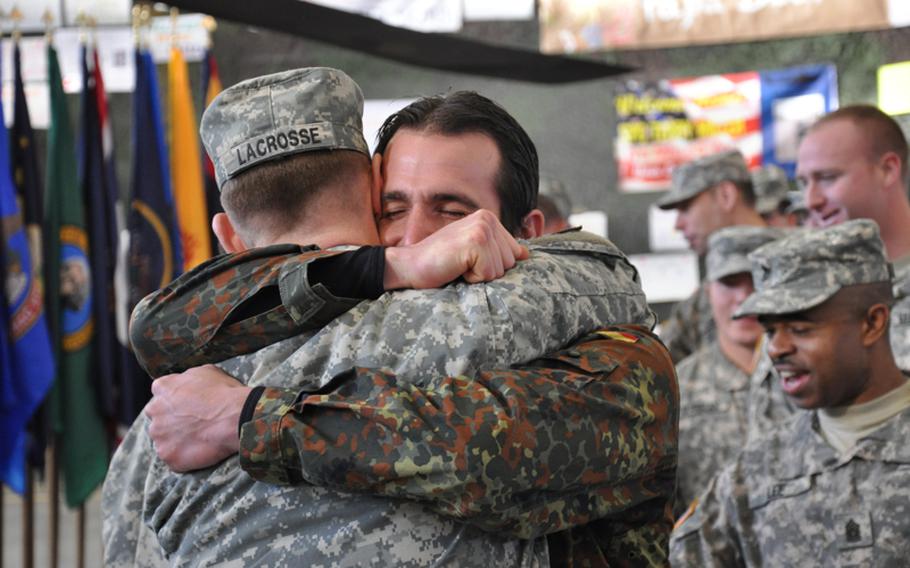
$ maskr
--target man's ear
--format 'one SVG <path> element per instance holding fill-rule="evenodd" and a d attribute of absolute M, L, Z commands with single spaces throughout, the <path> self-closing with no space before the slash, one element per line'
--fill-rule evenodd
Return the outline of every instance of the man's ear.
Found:
<path fill-rule="evenodd" d="M 729 213 L 733 211 L 740 197 L 739 190 L 734 183 L 727 181 L 722 182 L 714 188 L 714 194 L 716 202 L 723 212 Z"/>
<path fill-rule="evenodd" d="M 885 304 L 879 303 L 872 306 L 868 309 L 863 323 L 862 332 L 863 346 L 869 347 L 881 339 L 889 327 L 889 322 L 890 308 Z"/>
<path fill-rule="evenodd" d="M 382 208 L 381 203 L 381 199 L 383 183 L 382 164 L 382 155 L 376 152 L 372 159 L 372 175 L 371 196 L 372 208 L 374 216 L 378 217 L 381 213 Z"/>
<path fill-rule="evenodd" d="M 884 179 L 886 186 L 891 187 L 895 186 L 900 187 L 902 191 L 905 191 L 902 180 L 901 158 L 894 152 L 886 152 L 880 158 L 879 163 Z"/>
<path fill-rule="evenodd" d="M 522 238 L 528 239 L 538 237 L 543 234 L 544 219 L 544 215 L 540 209 L 534 209 L 529 213 L 528 213 L 522 221 L 522 224 L 519 235 Z"/>
<path fill-rule="evenodd" d="M 213 217 L 212 224 L 212 228 L 222 247 L 228 253 L 241 252 L 249 248 L 238 233 L 226 213 L 218 213 Z"/>

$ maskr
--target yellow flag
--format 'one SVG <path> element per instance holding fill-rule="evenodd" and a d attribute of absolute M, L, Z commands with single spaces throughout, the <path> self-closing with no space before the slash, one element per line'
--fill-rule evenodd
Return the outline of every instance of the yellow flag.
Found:
<path fill-rule="evenodd" d="M 168 90 L 170 121 L 170 156 L 174 198 L 183 248 L 184 270 L 188 270 L 209 258 L 211 253 L 209 222 L 204 191 L 201 161 L 197 133 L 198 127 L 193 106 L 186 63 L 179 49 L 172 47 L 169 65 L 169 79 Z"/>

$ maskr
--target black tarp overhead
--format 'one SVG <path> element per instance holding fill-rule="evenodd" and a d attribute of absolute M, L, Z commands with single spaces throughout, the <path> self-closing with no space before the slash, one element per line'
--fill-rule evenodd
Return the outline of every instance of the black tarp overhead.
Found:
<path fill-rule="evenodd" d="M 445 34 L 419 32 L 390 26 L 371 18 L 296 0 L 167 0 L 168 4 L 185 11 L 201 12 L 223 19 L 296 35 L 412 65 L 446 71 L 541 83 L 564 83 L 603 78 L 631 71 L 629 67 L 564 56 L 545 55 L 538 52 L 494 45 Z"/>

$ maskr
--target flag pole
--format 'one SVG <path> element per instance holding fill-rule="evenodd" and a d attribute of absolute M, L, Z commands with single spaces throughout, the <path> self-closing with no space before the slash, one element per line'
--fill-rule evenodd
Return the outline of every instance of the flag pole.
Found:
<path fill-rule="evenodd" d="M 59 564 L 59 466 L 57 456 L 57 437 L 52 428 L 50 439 L 50 455 L 49 496 L 50 550 L 50 568 L 58 568 Z M 47 45 L 52 44 L 53 40 L 52 26 L 53 16 L 50 9 L 46 9 L 42 17 L 45 27 L 45 40 Z"/>

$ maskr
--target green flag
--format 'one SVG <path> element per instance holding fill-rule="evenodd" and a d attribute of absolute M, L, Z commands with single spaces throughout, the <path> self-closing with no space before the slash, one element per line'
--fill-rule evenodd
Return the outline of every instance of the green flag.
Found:
<path fill-rule="evenodd" d="M 47 183 L 45 210 L 47 308 L 58 372 L 52 396 L 52 404 L 57 444 L 64 475 L 67 503 L 73 507 L 81 505 L 105 477 L 109 454 L 107 436 L 91 378 L 92 356 L 91 343 L 93 334 L 91 277 L 84 205 L 78 178 L 73 134 L 56 51 L 48 45 L 48 77 L 50 92 L 50 126 L 48 132 Z"/>

